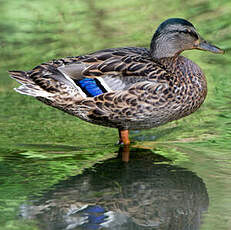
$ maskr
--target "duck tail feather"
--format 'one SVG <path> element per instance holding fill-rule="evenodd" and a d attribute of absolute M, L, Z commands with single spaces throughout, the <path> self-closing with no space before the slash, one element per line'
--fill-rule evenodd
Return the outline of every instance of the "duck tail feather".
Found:
<path fill-rule="evenodd" d="M 22 85 L 17 88 L 14 88 L 15 91 L 19 93 L 35 97 L 51 98 L 52 94 L 48 92 L 43 89 L 38 85 L 35 84 L 29 77 L 27 73 L 28 72 L 20 71 L 9 71 L 10 77 L 14 79 Z"/>
<path fill-rule="evenodd" d="M 15 91 L 22 94 L 31 96 L 36 97 L 40 97 L 50 99 L 52 98 L 52 94 L 42 89 L 40 86 L 32 84 L 23 84 L 17 88 L 14 88 Z"/>
<path fill-rule="evenodd" d="M 28 76 L 27 72 L 23 71 L 8 71 L 10 75 L 10 77 L 14 79 L 21 84 L 25 84 L 32 83 L 32 81 Z"/>

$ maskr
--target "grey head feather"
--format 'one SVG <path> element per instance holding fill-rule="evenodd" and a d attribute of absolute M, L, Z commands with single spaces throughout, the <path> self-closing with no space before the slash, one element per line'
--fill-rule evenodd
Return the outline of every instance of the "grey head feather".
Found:
<path fill-rule="evenodd" d="M 191 23 L 184 19 L 178 18 L 172 18 L 167 20 L 160 24 L 160 25 L 153 36 L 151 43 L 150 51 L 152 56 L 154 59 L 158 59 L 168 57 L 173 57 L 180 54 L 182 51 L 192 49 L 195 41 L 199 39 L 199 36 L 195 28 Z"/>

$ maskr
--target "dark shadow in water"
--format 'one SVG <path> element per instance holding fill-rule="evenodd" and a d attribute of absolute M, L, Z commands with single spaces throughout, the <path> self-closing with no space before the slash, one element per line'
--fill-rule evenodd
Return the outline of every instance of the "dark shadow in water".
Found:
<path fill-rule="evenodd" d="M 200 228 L 202 213 L 206 211 L 208 207 L 208 196 L 206 188 L 201 178 L 192 172 L 185 169 L 170 165 L 166 163 L 166 159 L 147 150 L 131 150 L 131 158 L 129 163 L 123 163 L 120 156 L 117 158 L 108 160 L 100 164 L 95 165 L 95 167 L 87 170 L 82 174 L 71 178 L 56 185 L 51 191 L 47 193 L 40 199 L 21 206 L 20 213 L 23 218 L 36 220 L 40 229 L 47 230 L 82 229 L 102 229 L 125 230 L 157 229 L 160 230 L 196 230 Z M 163 161 L 161 164 L 154 163 Z"/>

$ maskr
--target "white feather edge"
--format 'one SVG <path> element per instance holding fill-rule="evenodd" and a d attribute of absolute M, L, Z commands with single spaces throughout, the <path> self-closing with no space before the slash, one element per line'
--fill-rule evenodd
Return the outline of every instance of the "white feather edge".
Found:
<path fill-rule="evenodd" d="M 97 78 L 103 87 L 104 87 L 107 92 L 111 92 L 112 90 L 105 82 L 103 78 L 101 77 L 99 77 Z"/>
<path fill-rule="evenodd" d="M 43 90 L 42 91 L 40 87 L 37 87 L 33 88 L 26 86 L 28 85 L 24 84 L 18 87 L 19 88 L 14 88 L 15 91 L 22 94 L 31 96 L 36 97 L 42 97 L 46 98 L 51 99 L 52 94 Z"/>
<path fill-rule="evenodd" d="M 73 80 L 63 71 L 62 72 L 61 68 L 58 68 L 58 69 L 64 76 L 67 80 L 69 80 L 78 91 L 82 97 L 86 98 L 87 96 L 82 90 L 79 86 L 77 86 Z M 97 78 L 101 84 L 105 89 L 108 93 L 109 92 L 113 91 L 105 82 L 102 77 L 99 77 Z"/>
<path fill-rule="evenodd" d="M 87 96 L 82 90 L 79 86 L 77 86 L 73 80 L 63 71 L 62 72 L 61 68 L 57 68 L 63 75 L 66 79 L 72 83 L 72 84 L 78 91 L 82 97 L 86 98 Z"/>

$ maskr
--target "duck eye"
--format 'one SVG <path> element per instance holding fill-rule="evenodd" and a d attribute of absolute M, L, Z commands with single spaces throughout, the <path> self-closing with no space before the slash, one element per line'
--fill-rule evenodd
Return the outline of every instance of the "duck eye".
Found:
<path fill-rule="evenodd" d="M 191 31 L 189 29 L 185 29 L 180 32 L 186 33 L 190 33 Z"/>
<path fill-rule="evenodd" d="M 192 32 L 192 31 L 188 29 L 184 29 L 179 31 L 181 33 L 187 34 L 191 34 Z"/>
<path fill-rule="evenodd" d="M 196 32 L 193 31 L 189 29 L 185 29 L 179 32 L 181 32 L 187 34 L 188 34 L 193 37 L 197 39 L 199 39 L 199 38 Z"/>

